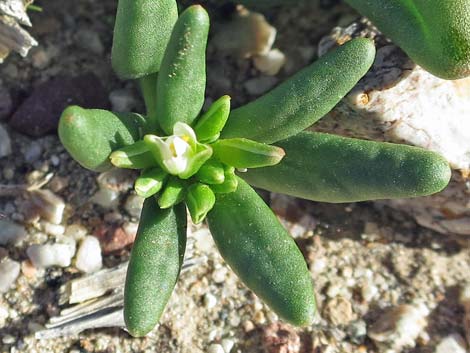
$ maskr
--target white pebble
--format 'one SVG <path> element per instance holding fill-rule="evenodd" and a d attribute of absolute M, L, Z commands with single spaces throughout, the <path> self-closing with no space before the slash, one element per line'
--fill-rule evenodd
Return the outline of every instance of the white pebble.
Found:
<path fill-rule="evenodd" d="M 278 81 L 275 77 L 269 76 L 261 76 L 263 77 L 258 77 L 250 79 L 245 81 L 244 86 L 248 94 L 257 96 L 262 94 L 268 91 L 276 85 Z"/>
<path fill-rule="evenodd" d="M 4 293 L 9 290 L 14 283 L 18 277 L 20 272 L 20 264 L 17 262 L 8 258 L 4 258 L 0 263 L 0 293 Z"/>
<path fill-rule="evenodd" d="M 213 272 L 212 277 L 215 283 L 221 283 L 225 282 L 227 271 L 228 270 L 224 267 L 221 267 L 219 268 Z"/>
<path fill-rule="evenodd" d="M 118 190 L 116 190 L 105 188 L 101 188 L 92 196 L 91 201 L 91 202 L 101 206 L 108 209 L 116 208 L 118 206 L 120 193 Z"/>
<path fill-rule="evenodd" d="M 208 348 L 208 353 L 225 353 L 224 348 L 219 344 L 211 344 Z"/>
<path fill-rule="evenodd" d="M 207 309 L 211 309 L 215 307 L 217 303 L 217 298 L 213 295 L 210 293 L 206 293 L 204 297 L 204 302 L 205 306 Z"/>
<path fill-rule="evenodd" d="M 226 338 L 221 341 L 221 344 L 225 353 L 230 353 L 235 343 L 232 339 Z"/>
<path fill-rule="evenodd" d="M 30 246 L 27 250 L 27 254 L 29 258 L 35 267 L 40 268 L 47 268 L 53 266 L 66 267 L 70 266 L 72 258 L 74 254 L 71 250 L 70 244 L 63 244 L 57 243 L 55 244 L 47 244 L 41 245 L 35 244 Z"/>
<path fill-rule="evenodd" d="M 8 319 L 9 315 L 8 309 L 5 307 L 0 305 L 0 329 L 4 327 L 6 322 L 6 319 Z"/>
<path fill-rule="evenodd" d="M 97 238 L 92 236 L 86 236 L 82 241 L 80 245 L 78 250 L 75 264 L 78 269 L 86 273 L 94 272 L 102 268 L 102 260 L 101 249 L 100 244 Z"/>
<path fill-rule="evenodd" d="M 465 343 L 461 336 L 456 334 L 451 334 L 453 335 L 448 336 L 441 340 L 439 344 L 436 347 L 435 353 L 466 353 L 465 344 Z"/>
<path fill-rule="evenodd" d="M 14 336 L 7 334 L 4 337 L 3 335 L 2 342 L 3 344 L 7 344 L 10 345 L 16 342 L 16 340 Z"/>
<path fill-rule="evenodd" d="M 210 231 L 206 228 L 202 228 L 192 233 L 193 236 L 196 240 L 195 244 L 197 249 L 204 253 L 209 253 L 213 250 L 214 244 Z"/>
<path fill-rule="evenodd" d="M 22 226 L 7 220 L 0 220 L 0 245 L 13 244 L 17 244 L 25 238 L 27 234 L 25 228 Z"/>
<path fill-rule="evenodd" d="M 65 231 L 65 227 L 59 224 L 55 224 L 48 222 L 42 221 L 40 224 L 41 230 L 50 235 L 54 236 L 58 236 L 63 235 Z"/>
<path fill-rule="evenodd" d="M 137 218 L 140 218 L 140 215 L 143 205 L 145 199 L 144 198 L 137 195 L 131 194 L 133 195 L 128 196 L 125 202 L 124 207 L 124 208 L 130 216 Z"/>
<path fill-rule="evenodd" d="M 12 151 L 11 142 L 9 135 L 6 129 L 1 125 L 0 126 L 0 158 L 5 157 L 11 154 Z"/>
<path fill-rule="evenodd" d="M 284 65 L 286 61 L 285 55 L 278 49 L 273 49 L 264 55 L 254 56 L 254 64 L 257 69 L 261 72 L 267 75 L 273 76 L 277 74 Z"/>
<path fill-rule="evenodd" d="M 378 288 L 372 283 L 370 282 L 366 282 L 362 285 L 361 292 L 362 296 L 364 300 L 368 302 L 376 298 L 379 293 L 379 292 Z"/>

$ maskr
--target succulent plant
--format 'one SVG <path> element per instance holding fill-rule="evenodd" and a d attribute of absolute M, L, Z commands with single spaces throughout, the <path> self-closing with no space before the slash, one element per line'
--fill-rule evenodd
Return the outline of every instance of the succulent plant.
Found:
<path fill-rule="evenodd" d="M 470 3 L 466 0 L 346 0 L 346 2 L 372 21 L 374 25 L 407 53 L 413 61 L 436 76 L 446 79 L 460 79 L 470 75 Z M 271 6 L 283 4 L 294 4 L 306 0 L 240 0 L 240 2 L 250 6 Z"/>
<path fill-rule="evenodd" d="M 187 208 L 194 223 L 198 223 L 207 218 L 212 235 L 222 256 L 242 280 L 284 320 L 300 326 L 312 324 L 315 313 L 315 296 L 308 268 L 298 247 L 270 209 L 249 184 L 313 200 L 335 202 L 426 195 L 439 191 L 448 183 L 450 172 L 447 164 L 438 154 L 413 147 L 366 141 L 302 131 L 319 119 L 341 100 L 371 66 L 375 53 L 373 43 L 366 39 L 353 40 L 326 55 L 259 99 L 231 111 L 229 96 L 223 96 L 201 114 L 205 96 L 206 74 L 205 54 L 209 25 L 208 15 L 201 6 L 190 6 L 176 19 L 176 4 L 174 0 L 119 0 L 112 56 L 114 70 L 123 78 L 139 78 L 147 110 L 145 115 L 133 113 L 122 114 L 73 106 L 66 109 L 59 120 L 59 136 L 66 149 L 83 166 L 94 171 L 103 171 L 113 166 L 141 170 L 134 186 L 136 193 L 146 198 L 132 251 L 126 280 L 124 314 L 128 331 L 135 336 L 143 336 L 157 324 L 178 278 L 185 250 Z M 145 10 L 164 11 L 164 21 Z"/>

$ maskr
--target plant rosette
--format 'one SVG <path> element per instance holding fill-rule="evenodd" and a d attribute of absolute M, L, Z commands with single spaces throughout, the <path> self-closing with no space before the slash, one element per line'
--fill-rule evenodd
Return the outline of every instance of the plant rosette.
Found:
<path fill-rule="evenodd" d="M 178 278 L 186 245 L 186 207 L 195 224 L 207 219 L 211 233 L 222 256 L 241 280 L 284 320 L 299 326 L 311 325 L 317 309 L 311 276 L 300 250 L 274 214 L 250 185 L 311 200 L 330 202 L 347 202 L 428 195 L 441 190 L 449 182 L 450 170 L 446 161 L 435 153 L 414 147 L 360 140 L 304 131 L 334 107 L 372 66 L 375 53 L 373 41 L 356 38 L 324 56 L 257 100 L 234 110 L 230 110 L 230 98 L 224 95 L 201 114 L 205 96 L 206 74 L 205 54 L 209 27 L 209 16 L 201 6 L 190 6 L 178 18 L 175 0 L 119 0 L 112 54 L 113 68 L 123 79 L 139 79 L 147 110 L 145 116 L 134 113 L 120 114 L 102 110 L 68 107 L 62 114 L 59 125 L 59 136 L 66 149 L 82 166 L 95 171 L 103 171 L 113 166 L 141 170 L 135 184 L 136 193 L 146 198 L 132 251 L 126 279 L 124 313 L 127 330 L 134 336 L 144 336 L 158 323 Z"/>

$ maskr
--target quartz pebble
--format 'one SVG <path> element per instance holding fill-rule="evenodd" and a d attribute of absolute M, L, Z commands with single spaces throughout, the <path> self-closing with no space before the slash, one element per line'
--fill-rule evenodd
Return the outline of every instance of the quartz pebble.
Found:
<path fill-rule="evenodd" d="M 20 272 L 20 264 L 17 262 L 7 257 L 3 259 L 0 263 L 0 293 L 4 293 L 9 290 L 14 283 L 18 277 Z"/>
<path fill-rule="evenodd" d="M 460 335 L 456 334 L 452 334 L 452 335 L 446 337 L 440 341 L 436 347 L 435 352 L 436 353 L 466 353 L 465 344 L 464 340 L 463 339 Z"/>
<path fill-rule="evenodd" d="M 102 268 L 102 260 L 101 249 L 99 241 L 96 237 L 90 236 L 86 236 L 82 241 L 79 247 L 76 258 L 76 262 L 75 264 L 78 269 L 83 272 L 88 273 L 94 272 Z"/>
<path fill-rule="evenodd" d="M 70 244 L 54 243 L 56 244 L 47 244 L 41 245 L 35 244 L 28 247 L 27 252 L 28 257 L 36 268 L 46 268 L 54 266 L 65 267 L 70 266 L 72 257 L 73 257 L 74 253 Z"/>
<path fill-rule="evenodd" d="M 0 245 L 13 244 L 17 244 L 26 238 L 27 234 L 24 227 L 16 223 L 3 219 L 2 221 L 0 218 Z"/>
<path fill-rule="evenodd" d="M 105 49 L 101 40 L 97 32 L 90 29 L 81 29 L 77 32 L 75 37 L 77 45 L 82 48 L 91 52 L 98 55 L 102 55 Z"/>
<path fill-rule="evenodd" d="M 6 129 L 1 125 L 0 126 L 0 158 L 6 157 L 7 156 L 11 154 L 12 150 L 10 137 Z"/>

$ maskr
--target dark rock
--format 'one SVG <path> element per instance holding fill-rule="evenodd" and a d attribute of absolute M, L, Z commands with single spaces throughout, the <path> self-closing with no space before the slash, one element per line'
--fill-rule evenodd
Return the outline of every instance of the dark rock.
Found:
<path fill-rule="evenodd" d="M 60 115 L 65 108 L 70 105 L 79 105 L 86 108 L 98 108 L 105 109 L 109 107 L 108 96 L 98 77 L 90 73 L 76 77 L 58 76 L 46 82 L 41 84 L 33 90 L 32 94 L 25 100 L 11 118 L 10 125 L 20 132 L 36 137 L 44 135 L 56 131 Z"/>
<path fill-rule="evenodd" d="M 0 120 L 8 118 L 12 111 L 13 105 L 12 97 L 11 96 L 8 90 L 0 85 Z"/>

